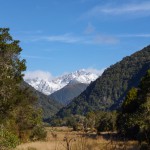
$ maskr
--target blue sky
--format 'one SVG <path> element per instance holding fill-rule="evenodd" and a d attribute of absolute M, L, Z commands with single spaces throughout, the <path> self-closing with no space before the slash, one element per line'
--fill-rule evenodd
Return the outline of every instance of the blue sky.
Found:
<path fill-rule="evenodd" d="M 121 60 L 122 58 L 135 52 L 150 44 L 150 0 L 73 0 L 4 0 L 0 0 L 1 7 L 0 12 L 0 27 L 9 27 L 11 35 L 16 39 L 20 40 L 23 51 L 21 56 L 27 60 L 27 71 L 37 71 L 50 72 L 53 76 L 57 76 L 67 72 L 71 72 L 82 68 L 89 69 L 95 69 L 100 70 L 109 66 Z"/>

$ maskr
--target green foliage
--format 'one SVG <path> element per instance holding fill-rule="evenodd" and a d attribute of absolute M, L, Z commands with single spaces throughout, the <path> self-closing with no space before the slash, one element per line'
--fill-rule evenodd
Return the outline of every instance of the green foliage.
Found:
<path fill-rule="evenodd" d="M 93 111 L 97 111 L 102 110 L 100 111 L 111 110 L 115 110 L 119 108 L 124 100 L 129 90 L 133 87 L 138 87 L 139 82 L 146 72 L 150 67 L 150 46 L 143 48 L 143 50 L 139 51 L 128 57 L 123 58 L 123 60 L 111 66 L 107 69 L 104 72 L 98 79 L 90 84 L 85 91 L 81 93 L 78 97 L 74 98 L 70 104 L 60 110 L 56 115 L 62 118 L 72 114 L 74 115 L 76 114 L 85 115 L 89 112 Z M 132 93 L 134 97 L 134 92 Z"/>
<path fill-rule="evenodd" d="M 136 100 L 137 98 L 137 91 L 139 91 L 135 88 L 132 88 L 128 93 L 125 99 L 125 100 L 122 105 L 122 111 L 125 112 L 131 113 L 135 111 L 138 107 L 138 104 Z"/>
<path fill-rule="evenodd" d="M 116 112 L 101 112 L 97 113 L 100 115 L 97 116 L 98 118 L 96 122 L 96 128 L 98 132 L 111 131 L 115 131 L 116 127 Z"/>
<path fill-rule="evenodd" d="M 72 127 L 74 131 L 80 130 L 84 130 L 86 131 L 90 129 L 92 131 L 94 131 L 96 129 L 99 134 L 99 132 L 110 131 L 115 131 L 116 129 L 116 121 L 117 113 L 115 111 L 109 112 L 102 111 L 99 111 L 95 112 L 88 112 L 86 116 L 76 115 L 72 115 L 68 117 L 64 117 L 63 119 L 59 118 L 52 118 L 51 122 L 50 120 L 50 125 L 53 126 L 67 126 Z"/>
<path fill-rule="evenodd" d="M 74 117 L 67 117 L 66 120 L 66 126 L 73 127 L 75 127 L 76 126 L 77 128 L 77 119 Z"/>
<path fill-rule="evenodd" d="M 22 75 L 23 77 L 22 70 L 23 72 L 26 68 L 25 64 L 25 60 L 20 60 L 19 57 L 21 50 L 22 50 L 19 45 L 19 41 L 13 40 L 9 33 L 8 34 L 9 29 L 5 28 L 0 28 L 0 73 L 1 71 L 0 80 L 0 115 L 0 120 L 4 118 L 5 118 L 6 114 L 14 108 L 17 101 L 14 95 L 17 95 L 17 91 L 19 88 L 18 84 L 22 81 Z"/>
<path fill-rule="evenodd" d="M 38 99 L 37 102 L 37 106 L 42 109 L 43 113 L 42 117 L 44 120 L 45 121 L 46 121 L 60 110 L 63 106 L 63 105 L 46 95 L 45 95 L 42 93 L 36 90 L 25 82 L 22 82 L 22 86 L 23 88 L 27 88 L 31 91 L 32 95 Z"/>
<path fill-rule="evenodd" d="M 99 117 L 98 113 L 99 115 L 99 113 L 90 112 L 86 114 L 88 115 L 84 116 L 86 117 L 84 124 L 85 130 L 87 128 L 91 128 L 91 129 L 95 127 L 97 122 L 99 121 L 96 121 L 100 119 L 98 119 Z"/>
<path fill-rule="evenodd" d="M 122 108 L 120 114 L 118 115 L 117 122 L 117 127 L 119 132 L 124 135 L 130 138 L 135 138 L 139 140 L 140 141 L 146 141 L 149 145 L 150 143 L 150 87 L 150 70 L 148 70 L 147 74 L 143 77 L 140 83 L 139 88 L 138 90 L 134 89 L 131 89 L 127 95 L 127 96 L 122 106 Z"/>
<path fill-rule="evenodd" d="M 7 130 L 1 125 L 0 132 L 0 149 L 10 149 L 14 148 L 20 143 L 18 137 L 14 134 Z"/>
<path fill-rule="evenodd" d="M 32 141 L 37 140 L 44 140 L 46 137 L 47 133 L 42 126 L 35 126 L 32 131 L 30 137 L 30 138 Z"/>
<path fill-rule="evenodd" d="M 18 132 L 20 139 L 24 142 L 28 141 L 29 139 L 31 140 L 35 140 L 44 139 L 46 135 L 44 130 L 42 126 L 42 115 L 41 110 L 37 108 L 36 110 L 34 107 L 28 106 L 26 107 L 20 107 L 20 110 L 19 108 L 18 113 L 16 117 L 16 124 L 18 128 L 17 127 L 18 131 Z"/>
<path fill-rule="evenodd" d="M 19 45 L 19 41 L 13 40 L 13 39 L 9 33 L 9 29 L 5 28 L 0 28 L 0 73 L 1 71 L 0 78 L 0 124 L 2 124 L 5 126 L 5 130 L 2 133 L 2 137 L 1 135 L 0 140 L 4 145 L 4 146 L 8 148 L 11 147 L 15 147 L 17 143 L 17 138 L 21 141 L 27 141 L 29 140 L 32 133 L 32 130 L 36 128 L 38 126 L 42 126 L 42 122 L 41 113 L 39 109 L 37 108 L 36 103 L 37 99 L 33 94 L 29 88 L 24 87 L 20 84 L 23 82 L 23 76 L 22 72 L 26 70 L 25 60 L 21 60 L 20 58 L 20 54 L 22 50 Z M 13 145 L 10 144 L 12 143 Z"/>
<path fill-rule="evenodd" d="M 48 96 L 41 93 L 37 91 L 35 93 L 36 97 L 37 95 L 38 100 L 37 105 L 41 108 L 43 112 L 43 116 L 41 116 L 45 119 L 49 118 L 56 114 L 63 106 L 63 105 L 53 99 L 48 97 Z"/>

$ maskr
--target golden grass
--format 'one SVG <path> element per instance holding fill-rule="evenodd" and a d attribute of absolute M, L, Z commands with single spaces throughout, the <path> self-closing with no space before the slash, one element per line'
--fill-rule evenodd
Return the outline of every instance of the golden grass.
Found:
<path fill-rule="evenodd" d="M 77 132 L 71 131 L 71 129 L 66 127 L 52 128 L 48 127 L 50 128 L 46 128 L 46 129 L 48 133 L 46 141 L 40 141 L 22 144 L 18 146 L 15 150 L 126 150 L 137 150 L 139 149 L 138 144 L 136 141 L 117 141 L 105 138 L 104 137 L 103 135 L 98 136 L 97 137 L 95 133 L 91 134 L 86 134 L 82 132 Z"/>

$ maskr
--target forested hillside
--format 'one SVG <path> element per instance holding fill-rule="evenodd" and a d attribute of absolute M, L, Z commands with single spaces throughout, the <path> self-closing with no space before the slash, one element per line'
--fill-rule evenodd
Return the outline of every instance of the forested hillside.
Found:
<path fill-rule="evenodd" d="M 67 116 L 71 114 L 78 114 L 85 115 L 87 112 L 99 110 L 114 110 L 120 107 L 128 91 L 133 87 L 137 87 L 140 81 L 142 76 L 144 76 L 146 72 L 150 67 L 150 46 L 148 46 L 143 49 L 142 50 L 137 52 L 130 56 L 124 58 L 119 62 L 111 66 L 107 69 L 104 72 L 101 77 L 98 78 L 95 82 L 91 83 L 83 93 L 76 98 L 69 104 L 64 108 L 60 110 L 57 114 L 57 116 L 62 117 Z"/>
<path fill-rule="evenodd" d="M 74 83 L 70 83 L 61 89 L 51 94 L 49 97 L 56 100 L 64 105 L 68 104 L 71 100 L 81 94 L 81 92 L 82 92 L 87 88 L 88 84 L 81 83 L 77 81 Z"/>
<path fill-rule="evenodd" d="M 49 118 L 50 117 L 57 113 L 62 107 L 63 105 L 57 101 L 51 98 L 50 98 L 46 95 L 45 95 L 42 93 L 36 90 L 28 84 L 26 82 L 22 82 L 22 87 L 25 88 L 29 88 L 29 89 L 38 100 L 37 101 L 37 106 L 41 108 L 42 108 L 43 113 L 42 116 L 43 114 L 43 119 Z"/>

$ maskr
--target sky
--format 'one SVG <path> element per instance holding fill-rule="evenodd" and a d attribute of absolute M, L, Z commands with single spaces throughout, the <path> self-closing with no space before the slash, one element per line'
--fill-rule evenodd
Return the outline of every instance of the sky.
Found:
<path fill-rule="evenodd" d="M 33 74 L 41 74 L 53 77 L 61 75 L 68 72 L 72 72 L 83 68 L 94 71 L 100 71 L 121 60 L 123 57 L 128 56 L 137 51 L 150 44 L 150 0 L 77 0 L 0 0 L 0 27 L 6 27 L 10 28 L 10 33 L 15 40 L 20 40 L 20 45 L 23 50 L 21 54 L 21 58 L 26 58 L 27 72 Z"/>

